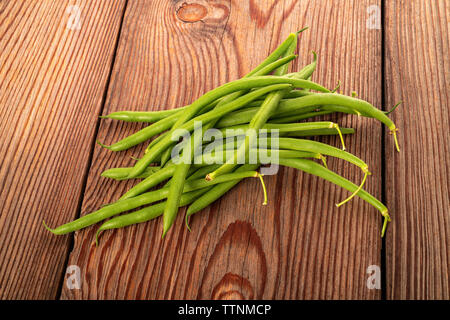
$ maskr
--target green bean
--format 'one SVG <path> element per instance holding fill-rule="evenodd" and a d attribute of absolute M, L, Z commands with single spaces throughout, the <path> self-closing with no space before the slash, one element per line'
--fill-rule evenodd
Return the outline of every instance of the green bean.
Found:
<path fill-rule="evenodd" d="M 146 191 L 162 182 L 172 177 L 175 171 L 175 167 L 176 166 L 173 165 L 163 168 L 146 178 L 126 192 L 119 200 L 122 200 L 134 197 L 141 194 Z"/>
<path fill-rule="evenodd" d="M 336 129 L 320 129 L 315 130 L 308 130 L 296 132 L 291 132 L 286 135 L 288 137 L 302 137 L 321 136 L 334 135 L 338 135 L 338 133 Z M 348 134 L 352 134 L 356 131 L 352 128 L 340 128 L 341 132 L 343 135 Z"/>
<path fill-rule="evenodd" d="M 119 200 L 122 200 L 134 197 L 141 194 L 162 182 L 172 177 L 175 171 L 176 166 L 172 162 L 169 166 L 162 168 L 158 171 L 157 171 L 150 175 L 139 183 L 126 192 Z M 121 168 L 124 174 L 129 172 L 133 168 Z M 209 169 L 216 168 L 218 166 L 210 166 Z M 203 172 L 209 168 L 204 169 L 199 172 Z M 197 178 L 198 174 L 193 176 Z M 190 179 L 192 180 L 191 176 L 188 180 Z"/>
<path fill-rule="evenodd" d="M 188 173 L 188 176 L 186 180 L 189 181 L 199 179 L 203 177 L 210 171 L 207 171 L 218 167 L 218 165 L 214 164 L 209 165 L 205 163 L 200 166 L 195 166 L 191 167 Z M 169 180 L 162 188 L 170 186 L 170 184 L 172 180 Z M 144 192 L 146 191 L 148 190 L 144 190 Z"/>
<path fill-rule="evenodd" d="M 267 134 L 270 134 L 272 130 L 276 130 L 277 133 L 281 134 L 286 133 L 307 131 L 310 130 L 333 129 L 337 131 L 340 137 L 343 146 L 343 150 L 345 150 L 345 147 L 341 131 L 338 124 L 332 122 L 326 121 L 320 122 L 313 122 L 297 123 L 281 124 L 267 123 L 260 128 L 263 130 L 267 130 Z M 249 129 L 249 125 L 239 125 L 237 126 L 229 127 L 226 129 L 222 129 L 221 132 L 224 137 L 230 137 L 234 136 L 239 135 L 239 132 L 245 132 Z"/>
<path fill-rule="evenodd" d="M 179 112 L 174 114 L 147 127 L 109 146 L 103 144 L 98 141 L 97 142 L 99 145 L 112 151 L 121 151 L 126 150 L 149 139 L 154 136 L 164 131 L 169 129 L 176 121 L 180 116 Z"/>
<path fill-rule="evenodd" d="M 342 159 L 351 163 L 359 167 L 365 173 L 369 172 L 368 169 L 368 165 L 362 160 L 352 154 L 334 147 L 328 145 L 320 142 L 310 140 L 289 138 L 279 138 L 278 145 L 279 149 L 286 149 L 312 152 L 330 156 Z M 268 139 L 268 143 L 270 146 L 270 139 Z"/>
<path fill-rule="evenodd" d="M 60 226 L 54 229 L 49 228 L 44 221 L 44 225 L 48 230 L 57 235 L 61 235 L 81 229 L 118 214 L 161 200 L 166 198 L 169 192 L 169 186 L 158 190 L 148 192 L 132 198 L 121 200 L 99 209 L 76 220 Z M 258 173 L 254 171 L 245 171 L 221 176 L 217 181 L 207 181 L 204 179 L 199 179 L 186 182 L 184 186 L 183 192 L 187 192 L 209 187 L 216 184 L 237 179 L 242 179 L 248 177 L 257 177 Z"/>
<path fill-rule="evenodd" d="M 322 129 L 307 129 L 298 131 L 290 132 L 280 132 L 279 136 L 288 137 L 305 137 L 320 136 L 339 135 L 339 131 L 334 128 L 326 128 Z M 343 135 L 356 133 L 354 132 L 356 131 L 352 128 L 341 128 L 340 126 L 339 130 Z M 234 135 L 231 134 L 226 134 L 225 132 L 224 137 L 229 137 Z M 270 130 L 267 135 L 270 136 Z M 274 123 L 270 123 L 268 124 L 272 124 L 276 125 Z"/>
<path fill-rule="evenodd" d="M 369 114 L 364 113 L 364 111 L 358 111 L 348 107 L 336 105 L 326 105 L 318 107 L 319 110 L 337 112 L 345 113 L 350 114 L 355 114 L 359 116 L 363 116 L 371 118 L 373 118 L 373 116 Z M 390 111 L 384 112 L 382 112 L 386 115 L 387 115 L 394 111 L 398 106 L 401 102 L 395 105 Z"/>
<path fill-rule="evenodd" d="M 165 207 L 163 213 L 163 232 L 162 237 L 164 237 L 167 232 L 170 228 L 175 220 L 179 207 L 181 194 L 182 195 L 185 184 L 184 182 L 186 178 L 188 171 L 190 168 L 190 164 L 186 163 L 180 163 L 175 166 L 175 170 L 173 174 Z"/>
<path fill-rule="evenodd" d="M 165 132 L 159 136 L 150 143 L 145 150 L 145 154 L 146 153 L 156 144 L 160 141 L 164 139 L 165 139 L 165 137 L 169 136 L 169 132 Z M 224 99 L 220 99 L 212 103 L 203 108 L 200 112 L 200 114 L 211 111 L 216 106 Z M 169 151 L 169 155 L 162 155 L 161 158 L 161 166 L 164 166 L 168 160 L 168 157 L 170 157 L 170 153 Z"/>
<path fill-rule="evenodd" d="M 146 154 L 150 148 L 157 143 L 163 139 L 164 139 L 165 136 L 167 136 L 167 132 L 163 133 L 156 138 L 152 140 L 145 151 Z"/>
<path fill-rule="evenodd" d="M 294 98 L 296 98 L 311 94 L 309 91 L 303 90 L 293 89 L 295 90 L 292 90 L 283 97 L 285 98 L 280 101 L 282 101 Z"/>
<path fill-rule="evenodd" d="M 260 148 L 255 148 L 250 150 L 251 159 L 256 158 L 257 163 L 261 163 L 260 156 L 274 157 L 279 158 L 310 158 L 323 159 L 323 156 L 321 154 L 304 151 L 292 150 L 276 150 Z M 194 159 L 194 163 L 203 165 L 211 163 L 225 163 L 237 150 L 233 146 L 229 146 L 232 148 L 225 149 L 221 153 L 220 150 L 218 155 L 214 155 L 215 152 L 208 152 L 204 154 L 198 156 Z M 208 173 L 212 171 L 207 171 L 203 177 Z M 229 147 L 226 144 L 225 147 Z"/>
<path fill-rule="evenodd" d="M 261 107 L 258 111 L 255 117 L 260 119 L 264 118 L 263 113 L 267 113 L 268 116 L 276 107 L 285 94 L 291 91 L 290 89 L 282 89 L 278 91 L 270 93 L 265 99 Z M 292 34 L 290 35 L 293 39 L 290 45 L 286 46 L 285 55 L 289 55 L 293 54 L 297 45 L 297 35 Z M 288 65 L 284 64 L 275 70 L 274 74 L 277 76 L 285 75 L 288 69 Z M 250 122 L 249 126 L 257 131 L 263 123 L 263 121 L 260 123 L 256 123 Z M 310 72 L 311 74 L 315 68 L 315 63 L 314 66 L 306 71 L 305 74 Z M 230 172 L 234 167 L 230 166 L 226 172 Z M 306 29 L 302 29 L 299 33 L 303 31 Z M 219 168 L 213 172 L 221 169 Z M 303 79 L 300 76 L 299 79 Z"/>
<path fill-rule="evenodd" d="M 128 178 L 128 174 L 132 168 L 131 167 L 127 167 L 119 168 L 121 167 L 117 168 L 113 168 L 106 170 L 105 171 L 101 173 L 101 176 L 109 178 L 116 180 L 124 180 Z M 157 171 L 160 170 L 160 166 L 150 166 L 146 168 L 146 170 L 139 176 L 135 178 L 146 178 L 148 177 Z"/>
<path fill-rule="evenodd" d="M 161 155 L 161 162 L 160 160 L 161 166 L 164 166 L 169 160 L 171 156 L 171 151 L 172 149 L 170 147 L 166 149 Z"/>
<path fill-rule="evenodd" d="M 300 107 L 326 105 L 336 105 L 351 108 L 363 115 L 367 115 L 378 120 L 387 126 L 392 134 L 394 135 L 395 144 L 398 151 L 399 151 L 398 141 L 396 135 L 397 129 L 392 120 L 388 118 L 384 112 L 376 108 L 366 101 L 351 97 L 335 93 L 325 93 L 321 94 L 313 94 L 298 98 L 285 102 L 285 106 L 293 107 L 295 109 Z"/>
<path fill-rule="evenodd" d="M 323 115 L 325 115 L 333 113 L 333 111 L 317 111 L 315 112 L 301 113 L 297 115 L 293 115 L 285 117 L 279 118 L 278 118 L 271 120 L 271 123 L 276 124 L 280 124 L 288 122 L 289 123 L 302 120 L 311 118 Z"/>
<path fill-rule="evenodd" d="M 211 171 L 208 170 L 214 170 L 214 168 L 217 168 L 221 165 L 217 164 L 214 164 L 210 165 L 206 164 L 205 166 L 199 168 L 191 175 L 187 178 L 187 181 L 199 179 L 204 178 L 205 175 Z M 251 171 L 250 169 L 249 171 Z"/>
<path fill-rule="evenodd" d="M 306 66 L 298 73 L 293 73 L 288 76 L 294 77 L 300 79 L 309 79 L 312 75 L 316 68 L 317 64 L 317 56 L 316 52 L 312 51 L 313 57 L 313 62 L 310 64 Z M 305 92 L 302 92 L 302 96 L 304 93 Z"/>
<path fill-rule="evenodd" d="M 301 107 L 297 108 L 297 107 L 290 105 L 286 105 L 287 100 L 281 100 L 276 112 L 270 116 L 270 123 L 278 123 L 293 122 L 299 120 L 305 119 L 320 115 L 325 114 L 333 113 L 334 111 L 329 112 L 325 113 L 316 113 L 312 112 L 321 108 L 317 106 Z M 223 128 L 243 124 L 249 123 L 254 114 L 256 113 L 260 105 L 259 103 L 256 107 L 251 107 L 232 112 L 225 117 L 220 119 L 220 120 L 216 125 L 217 128 Z M 289 101 L 294 99 L 288 99 Z"/>
<path fill-rule="evenodd" d="M 111 113 L 105 116 L 99 116 L 103 119 L 108 119 L 119 120 L 127 122 L 146 122 L 151 123 L 159 121 L 168 117 L 185 109 L 186 109 L 186 106 L 168 110 L 156 111 L 120 111 Z"/>
<path fill-rule="evenodd" d="M 346 179 L 312 161 L 303 159 L 280 159 L 279 162 L 281 165 L 290 167 L 298 169 L 313 175 L 315 175 L 346 189 L 351 192 L 354 192 L 358 190 L 357 195 L 362 199 L 366 201 L 380 211 L 384 218 L 384 222 L 381 235 L 383 238 L 386 228 L 387 222 L 391 220 L 388 213 L 388 209 L 378 200 L 367 192 L 365 190 L 359 189 L 359 187 Z"/>
<path fill-rule="evenodd" d="M 279 85 L 264 87 L 263 88 L 248 94 L 225 105 L 217 109 L 212 110 L 193 119 L 180 127 L 179 129 L 187 129 L 191 132 L 193 130 L 195 121 L 210 121 L 223 115 L 231 110 L 235 110 L 260 95 L 281 87 L 286 87 L 286 85 Z M 171 132 L 167 133 L 163 138 L 153 145 L 150 149 L 136 164 L 134 168 L 130 173 L 130 178 L 140 174 L 152 162 L 167 148 L 174 143 L 172 140 Z"/>

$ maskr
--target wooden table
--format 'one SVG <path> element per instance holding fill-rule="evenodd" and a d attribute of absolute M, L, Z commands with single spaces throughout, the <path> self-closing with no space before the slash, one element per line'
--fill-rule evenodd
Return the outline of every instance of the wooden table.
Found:
<path fill-rule="evenodd" d="M 18 1 L 0 1 L 0 209 L 0 299 L 231 299 L 450 299 L 450 243 L 449 170 L 449 94 L 450 82 L 449 35 L 450 3 L 446 0 L 360 0 L 356 1 L 234 0 L 202 1 L 136 0 Z M 395 153 L 392 137 L 378 122 L 354 116 L 329 116 L 343 126 L 356 128 L 358 134 L 345 138 L 350 151 L 369 162 L 373 174 L 365 188 L 387 204 L 393 218 L 385 239 L 380 238 L 381 218 L 377 211 L 357 198 L 339 210 L 333 205 L 349 193 L 319 179 L 287 168 L 266 180 L 269 191 L 269 206 L 263 207 L 258 181 L 245 181 L 207 209 L 196 215 L 191 222 L 192 232 L 186 231 L 181 214 L 165 239 L 161 240 L 161 219 L 103 234 L 98 248 L 93 243 L 96 227 L 64 236 L 53 236 L 42 227 L 42 219 L 52 226 L 68 222 L 118 198 L 132 183 L 110 181 L 98 175 L 107 168 L 133 165 L 132 157 L 143 153 L 143 145 L 117 154 L 95 145 L 96 139 L 110 144 L 144 126 L 97 118 L 116 110 L 160 110 L 185 105 L 208 90 L 246 74 L 290 33 L 306 25 L 311 28 L 300 36 L 299 57 L 294 63 L 293 71 L 312 61 L 312 49 L 319 53 L 319 64 L 313 80 L 333 88 L 340 79 L 344 94 L 356 91 L 360 97 L 386 110 L 402 99 L 403 104 L 392 116 L 399 129 L 401 152 Z M 353 181 L 361 180 L 361 172 L 339 160 L 331 160 L 330 167 Z M 338 146 L 336 138 L 321 140 Z"/>

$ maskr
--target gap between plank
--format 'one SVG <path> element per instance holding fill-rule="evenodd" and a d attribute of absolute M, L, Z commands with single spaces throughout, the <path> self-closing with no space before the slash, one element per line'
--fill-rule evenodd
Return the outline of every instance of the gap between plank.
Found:
<path fill-rule="evenodd" d="M 81 210 L 85 192 L 87 184 L 87 180 L 92 163 L 95 145 L 100 125 L 100 120 L 99 116 L 101 116 L 103 112 L 106 102 L 107 94 L 109 90 L 110 83 L 115 62 L 119 43 L 122 31 L 125 14 L 128 6 L 128 0 L 125 0 L 123 11 L 122 15 L 120 20 L 119 27 L 115 43 L 108 76 L 106 82 L 104 92 L 102 97 L 101 104 L 96 125 L 92 139 L 91 143 L 90 152 L 87 163 L 86 170 L 83 176 L 82 186 L 76 212 L 77 213 L 75 218 L 79 218 L 81 214 Z M 58 289 L 56 293 L 55 300 L 60 300 L 64 282 L 67 266 L 69 262 L 70 253 L 73 249 L 74 245 L 74 237 L 75 233 L 72 233 L 71 237 L 70 237 L 68 249 L 64 264 L 65 267 L 62 272 L 59 283 Z"/>
<path fill-rule="evenodd" d="M 385 55 L 386 51 L 385 42 L 385 0 L 381 0 L 381 101 L 382 109 L 386 109 L 386 100 L 385 61 Z M 385 159 L 386 153 L 385 146 L 386 148 L 385 139 L 385 129 L 383 125 L 381 125 L 381 199 L 382 203 L 386 204 L 386 186 L 385 188 L 386 180 L 386 163 Z M 382 238 L 381 249 L 380 269 L 381 273 L 381 300 L 386 300 L 387 281 L 386 272 L 386 235 Z"/>

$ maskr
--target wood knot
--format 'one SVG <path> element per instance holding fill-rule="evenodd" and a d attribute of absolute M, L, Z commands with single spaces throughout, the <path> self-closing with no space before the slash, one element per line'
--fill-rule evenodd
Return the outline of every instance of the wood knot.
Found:
<path fill-rule="evenodd" d="M 218 241 L 211 255 L 204 272 L 197 299 L 262 299 L 266 284 L 267 274 L 267 263 L 261 240 L 258 234 L 249 222 L 237 220 L 229 225 Z"/>
<path fill-rule="evenodd" d="M 188 23 L 192 23 L 200 21 L 207 15 L 207 10 L 205 6 L 199 4 L 193 3 L 188 3 L 184 2 L 177 10 L 176 13 L 177 17 L 182 21 Z"/>
<path fill-rule="evenodd" d="M 249 280 L 239 275 L 231 273 L 224 274 L 224 276 L 214 288 L 212 294 L 211 298 L 214 300 L 250 300 L 254 299 L 254 295 L 253 288 Z"/>

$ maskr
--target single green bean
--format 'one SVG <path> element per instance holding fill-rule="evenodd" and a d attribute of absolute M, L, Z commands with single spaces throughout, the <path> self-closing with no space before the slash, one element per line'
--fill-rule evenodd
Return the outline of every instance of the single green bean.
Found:
<path fill-rule="evenodd" d="M 287 149 L 292 150 L 307 151 L 317 153 L 342 159 L 351 163 L 359 167 L 364 173 L 368 173 L 368 165 L 364 161 L 350 153 L 347 152 L 320 142 L 310 140 L 289 138 L 279 138 L 278 145 L 279 149 Z M 270 145 L 271 141 L 267 139 L 268 144 Z"/>
<path fill-rule="evenodd" d="M 173 109 L 157 111 L 120 111 L 111 113 L 105 116 L 99 116 L 103 119 L 108 119 L 119 120 L 127 122 L 144 122 L 151 123 L 159 121 L 168 117 L 185 109 L 186 109 L 186 106 L 180 107 Z"/>
<path fill-rule="evenodd" d="M 336 129 L 320 129 L 316 130 L 308 130 L 296 132 L 291 132 L 286 135 L 289 137 L 304 137 L 321 136 L 334 135 L 338 135 L 338 133 Z M 342 134 L 352 134 L 356 131 L 352 128 L 340 128 Z"/>
<path fill-rule="evenodd" d="M 268 164 L 261 161 L 261 157 L 266 157 L 271 159 L 276 158 L 310 158 L 323 159 L 322 155 L 315 153 L 305 151 L 291 150 L 276 150 L 260 148 L 250 149 L 250 153 L 249 155 L 250 159 L 255 159 L 257 163 Z M 194 163 L 205 165 L 206 164 L 219 163 L 223 163 L 232 157 L 237 150 L 233 146 L 229 146 L 225 145 L 224 147 L 230 147 L 232 148 L 227 148 L 221 152 L 216 150 L 198 156 L 194 159 Z M 211 171 L 204 173 L 203 178 L 207 175 L 206 174 L 211 172 Z"/>
<path fill-rule="evenodd" d="M 392 134 L 394 135 L 395 144 L 398 151 L 399 151 L 398 141 L 396 135 L 397 129 L 395 125 L 384 112 L 376 108 L 369 103 L 363 100 L 335 93 L 325 93 L 321 94 L 313 94 L 298 98 L 285 102 L 285 106 L 289 106 L 295 109 L 301 107 L 327 105 L 336 105 L 350 108 L 358 112 L 362 115 L 367 115 L 378 120 L 387 126 Z"/>
<path fill-rule="evenodd" d="M 348 191 L 353 192 L 357 191 L 359 187 L 353 183 L 335 173 L 312 161 L 304 159 L 280 159 L 279 161 L 281 165 L 290 167 L 298 169 L 313 175 L 315 175 L 348 190 Z M 387 222 L 391 220 L 388 213 L 388 210 L 385 205 L 363 189 L 360 189 L 357 194 L 360 198 L 366 201 L 380 211 L 384 218 L 384 222 L 381 235 L 383 238 L 386 228 Z"/>
<path fill-rule="evenodd" d="M 267 130 L 267 134 L 271 134 L 271 131 L 275 130 L 279 133 L 286 133 L 306 131 L 310 130 L 325 129 L 335 129 L 336 131 L 337 126 L 335 123 L 327 121 L 323 121 L 319 122 L 315 122 L 293 123 L 283 124 L 267 123 L 262 126 L 260 130 Z M 230 137 L 235 136 L 239 134 L 239 132 L 245 132 L 249 129 L 249 125 L 239 125 L 221 129 L 222 137 Z"/>
<path fill-rule="evenodd" d="M 179 112 L 172 115 L 151 125 L 150 125 L 139 131 L 109 146 L 103 144 L 98 141 L 97 142 L 99 145 L 112 151 L 121 151 L 126 150 L 145 141 L 158 134 L 164 131 L 169 129 L 176 121 L 180 116 Z"/>
<path fill-rule="evenodd" d="M 127 167 L 119 168 L 121 167 L 118 168 L 113 168 L 106 170 L 105 171 L 101 173 L 101 176 L 109 178 L 116 180 L 126 180 L 131 169 L 131 167 Z M 135 178 L 146 178 L 148 177 L 159 170 L 160 170 L 160 166 L 150 166 L 146 168 L 146 170 L 139 176 Z"/>

